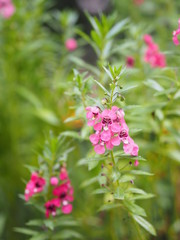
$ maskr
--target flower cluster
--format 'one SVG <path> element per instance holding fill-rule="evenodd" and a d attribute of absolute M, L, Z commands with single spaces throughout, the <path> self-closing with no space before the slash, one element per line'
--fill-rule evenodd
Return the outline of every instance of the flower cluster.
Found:
<path fill-rule="evenodd" d="M 25 200 L 28 201 L 30 197 L 31 197 L 35 194 L 40 192 L 43 191 L 44 187 L 46 183 L 45 179 L 39 176 L 38 173 L 34 172 L 33 172 L 31 176 L 31 178 L 30 180 L 27 184 L 25 190 Z"/>
<path fill-rule="evenodd" d="M 74 191 L 73 187 L 71 186 L 71 182 L 68 176 L 67 170 L 66 169 L 64 165 L 60 170 L 59 178 L 55 177 L 51 177 L 50 182 L 50 183 L 53 187 L 53 190 L 51 186 L 53 198 L 45 203 L 46 212 L 45 214 L 47 218 L 51 215 L 54 216 L 56 215 L 56 209 L 61 207 L 61 211 L 65 214 L 67 214 L 71 213 L 72 209 L 72 205 L 70 204 L 74 199 L 73 195 Z M 46 183 L 45 179 L 39 176 L 38 173 L 34 172 L 35 173 L 32 173 L 30 181 L 27 184 L 25 190 L 25 200 L 28 201 L 30 197 L 31 197 L 35 194 L 43 191 L 46 184 Z"/>
<path fill-rule="evenodd" d="M 72 204 L 70 204 L 74 199 L 73 195 L 74 191 L 73 187 L 71 185 L 70 178 L 69 180 L 68 174 L 65 167 L 62 167 L 60 173 L 59 177 L 62 182 L 62 183 L 58 185 L 59 179 L 55 177 L 52 177 L 50 181 L 51 185 L 54 186 L 53 192 L 52 192 L 55 197 L 47 202 L 46 204 L 45 202 L 46 214 L 47 219 L 51 213 L 52 217 L 56 215 L 56 208 L 57 208 L 61 207 L 61 211 L 65 214 L 68 214 L 72 212 Z"/>
<path fill-rule="evenodd" d="M 154 42 L 151 36 L 147 34 L 145 35 L 144 36 L 144 42 L 146 43 L 147 47 L 146 51 L 145 52 L 144 61 L 149 63 L 151 66 L 151 67 L 155 68 L 159 67 L 160 68 L 164 68 L 166 65 L 166 60 L 165 55 L 160 52 L 159 49 L 158 45 L 154 43 Z"/>
<path fill-rule="evenodd" d="M 10 1 L 12 0 L 0 0 L 0 13 L 2 16 L 2 17 L 7 19 L 11 17 L 14 13 L 15 12 L 15 8 L 12 2 Z"/>
<path fill-rule="evenodd" d="M 94 147 L 95 152 L 98 154 L 104 154 L 105 152 L 105 145 L 108 150 L 112 150 L 115 146 L 119 146 L 122 141 L 123 145 L 123 148 L 125 153 L 133 156 L 137 156 L 139 148 L 137 144 L 135 144 L 133 140 L 129 135 L 129 129 L 125 121 L 124 116 L 124 111 L 116 106 L 114 106 L 110 109 L 106 109 L 102 111 L 101 111 L 99 107 L 87 107 L 86 109 L 87 113 L 86 116 L 88 120 L 88 125 L 93 127 L 95 131 L 95 133 L 91 135 L 90 136 L 90 140 Z"/>
<path fill-rule="evenodd" d="M 178 21 L 178 29 L 174 31 L 173 32 L 173 38 L 172 39 L 175 45 L 179 45 L 178 35 L 180 34 L 180 18 Z"/>

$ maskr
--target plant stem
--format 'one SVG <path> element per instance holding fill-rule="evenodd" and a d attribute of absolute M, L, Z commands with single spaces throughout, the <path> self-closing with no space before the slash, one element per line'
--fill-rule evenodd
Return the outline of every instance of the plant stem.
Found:
<path fill-rule="evenodd" d="M 113 153 L 113 151 L 111 151 L 111 158 L 114 165 L 115 165 L 115 161 Z"/>

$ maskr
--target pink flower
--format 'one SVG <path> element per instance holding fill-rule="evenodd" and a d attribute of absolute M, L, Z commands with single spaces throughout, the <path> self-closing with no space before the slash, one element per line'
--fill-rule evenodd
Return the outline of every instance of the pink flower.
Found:
<path fill-rule="evenodd" d="M 146 33 L 143 37 L 145 43 L 148 45 L 152 44 L 153 42 L 151 35 L 147 34 Z"/>
<path fill-rule="evenodd" d="M 70 183 L 70 181 L 67 182 L 62 184 L 56 187 L 53 191 L 53 195 L 58 197 L 59 198 L 61 203 L 63 203 L 65 200 L 68 201 L 72 202 L 74 200 L 73 196 L 73 192 L 74 192 L 72 187 Z"/>
<path fill-rule="evenodd" d="M 25 200 L 28 201 L 30 197 L 31 197 L 35 194 L 40 192 L 43 191 L 44 187 L 46 183 L 45 179 L 41 177 L 38 176 L 38 173 L 34 172 L 35 173 L 32 173 L 30 181 L 27 184 L 25 190 Z"/>
<path fill-rule="evenodd" d="M 90 118 L 90 126 L 95 126 L 95 122 L 91 122 L 98 119 L 98 123 L 100 127 L 98 129 L 95 133 L 90 135 L 90 140 L 94 147 L 94 151 L 98 154 L 104 154 L 107 148 L 108 150 L 112 150 L 114 146 L 119 146 L 122 141 L 123 143 L 124 152 L 133 156 L 137 156 L 139 148 L 138 147 L 130 137 L 129 134 L 129 129 L 125 121 L 124 116 L 125 115 L 123 110 L 115 106 L 114 106 L 110 109 L 106 109 L 103 111 L 96 107 L 90 107 L 86 108 L 87 114 L 86 116 L 89 121 Z M 94 116 L 95 112 L 97 114 Z M 94 128 L 96 131 L 95 127 Z"/>
<path fill-rule="evenodd" d="M 153 68 L 164 68 L 166 65 L 166 59 L 165 55 L 160 52 L 159 49 L 158 45 L 154 43 L 152 37 L 149 35 L 144 35 L 144 40 L 147 46 L 144 57 L 144 61 L 149 63 Z"/>
<path fill-rule="evenodd" d="M 134 166 L 138 166 L 139 164 L 138 160 L 135 160 L 134 165 Z"/>
<path fill-rule="evenodd" d="M 3 17 L 4 18 L 8 19 L 9 18 L 14 14 L 15 10 L 15 8 L 11 1 L 12 0 L 0 0 L 0 13 Z"/>
<path fill-rule="evenodd" d="M 54 216 L 56 215 L 56 208 L 59 207 L 60 207 L 60 200 L 58 199 L 51 199 L 53 200 L 49 200 L 46 204 L 45 202 L 46 213 L 45 214 L 48 219 L 51 213 L 52 216 Z"/>
<path fill-rule="evenodd" d="M 178 21 L 178 29 L 174 31 L 173 32 L 173 38 L 172 39 L 175 45 L 179 45 L 178 35 L 180 34 L 180 18 Z"/>
<path fill-rule="evenodd" d="M 134 4 L 136 5 L 140 5 L 144 3 L 144 0 L 134 0 Z"/>
<path fill-rule="evenodd" d="M 55 186 L 58 185 L 58 181 L 59 181 L 57 177 L 51 177 L 50 181 L 51 185 Z"/>
<path fill-rule="evenodd" d="M 134 67 L 134 63 L 135 61 L 133 57 L 132 56 L 128 56 L 126 59 L 126 66 L 130 68 Z"/>
<path fill-rule="evenodd" d="M 86 107 L 86 112 L 87 110 L 86 117 L 88 120 L 88 126 L 93 126 L 95 130 L 98 128 L 97 125 L 99 122 L 100 117 L 101 119 L 100 109 L 97 107 Z"/>
<path fill-rule="evenodd" d="M 65 214 L 70 214 L 72 211 L 72 205 L 65 201 L 64 200 L 62 208 L 62 212 Z"/>
<path fill-rule="evenodd" d="M 74 51 L 77 47 L 77 41 L 73 38 L 69 38 L 71 39 L 67 39 L 65 43 L 66 49 L 70 51 Z"/>

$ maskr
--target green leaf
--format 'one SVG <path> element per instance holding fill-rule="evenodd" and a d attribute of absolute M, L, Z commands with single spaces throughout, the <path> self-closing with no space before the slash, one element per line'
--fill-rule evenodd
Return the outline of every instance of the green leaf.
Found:
<path fill-rule="evenodd" d="M 51 110 L 43 108 L 38 109 L 34 110 L 34 114 L 41 119 L 46 122 L 52 125 L 57 126 L 58 126 L 60 122 L 59 121 L 59 120 L 55 114 Z"/>
<path fill-rule="evenodd" d="M 99 82 L 95 80 L 94 80 L 100 87 L 104 92 L 110 96 L 110 94 L 106 88 Z"/>
<path fill-rule="evenodd" d="M 96 189 L 96 190 L 91 193 L 93 194 L 104 194 L 109 192 L 108 189 L 104 188 L 98 188 L 100 189 Z"/>
<path fill-rule="evenodd" d="M 180 90 L 178 90 L 174 96 L 174 99 L 176 99 L 180 98 Z"/>
<path fill-rule="evenodd" d="M 43 224 L 43 220 L 39 219 L 34 219 L 29 221 L 25 224 L 28 226 L 42 226 Z"/>
<path fill-rule="evenodd" d="M 78 120 L 83 120 L 84 119 L 82 115 L 82 117 L 80 116 L 76 116 L 74 117 L 70 117 L 65 120 L 64 123 L 67 123 Z"/>
<path fill-rule="evenodd" d="M 132 175 L 124 175 L 119 178 L 119 183 L 122 183 L 129 182 L 135 179 L 136 178 Z"/>
<path fill-rule="evenodd" d="M 171 150 L 168 154 L 171 158 L 172 159 L 180 163 L 180 151 L 178 150 Z"/>
<path fill-rule="evenodd" d="M 88 70 L 95 74 L 97 76 L 99 76 L 99 70 L 95 67 L 87 63 L 81 59 L 77 57 L 73 56 L 71 57 L 71 61 L 75 63 L 75 64 L 80 66 L 83 67 L 83 68 Z"/>
<path fill-rule="evenodd" d="M 139 194 L 146 194 L 146 192 L 144 190 L 136 188 L 129 188 L 129 190 L 128 188 L 126 192 L 129 192 Z"/>
<path fill-rule="evenodd" d="M 49 238 L 47 234 L 48 233 L 40 233 L 36 235 L 29 239 L 30 240 L 48 240 Z"/>
<path fill-rule="evenodd" d="M 156 236 L 156 231 L 152 225 L 146 220 L 140 216 L 136 215 L 133 214 L 132 216 L 135 221 L 140 225 L 147 231 L 151 234 L 155 236 Z"/>
<path fill-rule="evenodd" d="M 86 187 L 98 181 L 98 177 L 96 177 L 98 176 L 94 177 L 83 182 L 80 186 L 82 188 Z"/>
<path fill-rule="evenodd" d="M 115 203 L 107 203 L 109 204 L 105 204 L 100 207 L 98 211 L 107 211 L 112 209 L 117 208 L 122 206 L 122 204 L 117 203 L 119 204 Z"/>
<path fill-rule="evenodd" d="M 124 196 L 125 194 L 123 189 L 119 187 L 118 187 L 115 192 L 114 194 L 114 198 L 120 200 L 124 200 Z"/>
<path fill-rule="evenodd" d="M 103 66 L 104 69 L 108 75 L 111 79 L 112 81 L 113 79 L 113 77 L 111 73 L 107 68 Z M 106 91 L 107 91 L 107 90 L 106 89 Z"/>
<path fill-rule="evenodd" d="M 44 223 L 46 227 L 53 231 L 54 230 L 54 226 L 53 221 L 48 219 L 49 220 L 45 220 Z"/>
<path fill-rule="evenodd" d="M 138 87 L 138 84 L 132 85 L 132 84 L 129 86 L 127 85 L 123 87 L 123 90 L 122 88 L 121 93 L 123 93 Z"/>
<path fill-rule="evenodd" d="M 130 197 L 131 200 L 140 200 L 147 199 L 155 197 L 155 195 L 153 194 L 148 193 L 144 195 L 141 195 Z"/>
<path fill-rule="evenodd" d="M 92 157 L 90 158 L 84 158 L 79 160 L 78 162 L 78 166 L 85 165 L 92 161 L 99 161 L 97 162 L 102 161 L 107 159 L 107 157 Z"/>
<path fill-rule="evenodd" d="M 72 239 L 76 238 L 78 239 L 82 239 L 82 235 L 75 231 L 73 230 L 67 229 L 65 230 L 60 231 L 62 232 L 56 233 L 54 234 L 52 239 L 54 240 L 65 239 Z"/>
<path fill-rule="evenodd" d="M 124 204 L 127 209 L 134 214 L 144 216 L 146 216 L 145 210 L 144 209 L 137 205 L 132 201 L 126 199 L 126 200 L 123 201 Z"/>
<path fill-rule="evenodd" d="M 106 39 L 111 38 L 118 34 L 124 27 L 129 21 L 129 19 L 125 19 L 121 21 L 114 25 L 108 33 L 107 32 Z"/>
<path fill-rule="evenodd" d="M 163 91 L 164 89 L 157 81 L 150 79 L 149 79 L 145 81 L 144 84 L 154 89 L 159 92 Z"/>
<path fill-rule="evenodd" d="M 26 235 L 32 235 L 32 236 L 37 234 L 39 232 L 30 229 L 24 228 L 14 228 L 15 231 Z"/>
<path fill-rule="evenodd" d="M 139 170 L 131 170 L 130 172 L 131 174 L 140 175 L 145 175 L 152 176 L 155 174 L 147 172 Z"/>
<path fill-rule="evenodd" d="M 72 131 L 64 131 L 66 132 L 62 132 L 61 135 L 64 136 L 70 137 L 81 140 L 90 140 L 87 138 L 82 138 L 82 137 L 78 132 Z"/>
<path fill-rule="evenodd" d="M 35 95 L 34 93 L 33 93 L 29 90 L 24 87 L 20 86 L 19 88 L 18 86 L 17 92 L 28 101 L 34 106 L 37 108 L 42 107 L 42 103 L 40 101 Z"/>

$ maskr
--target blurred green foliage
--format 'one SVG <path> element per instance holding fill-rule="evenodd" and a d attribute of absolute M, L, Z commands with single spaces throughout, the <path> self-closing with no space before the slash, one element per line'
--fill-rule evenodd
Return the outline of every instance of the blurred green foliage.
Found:
<path fill-rule="evenodd" d="M 99 17 L 94 18 L 86 14 L 93 28 L 89 35 L 85 35 L 83 26 L 77 23 L 79 13 L 68 10 L 64 11 L 53 10 L 53 2 L 48 0 L 39 0 L 25 1 L 13 0 L 17 12 L 8 20 L 0 19 L 0 151 L 0 166 L 1 170 L 0 179 L 0 204 L 1 208 L 0 223 L 0 239 L 7 240 L 25 239 L 23 235 L 14 232 L 13 227 L 22 227 L 31 219 L 43 217 L 30 206 L 25 206 L 23 200 L 17 195 L 24 192 L 24 179 L 29 179 L 30 174 L 25 165 L 37 165 L 37 154 L 32 151 L 39 152 L 44 141 L 44 134 L 51 129 L 57 134 L 66 130 L 64 135 L 79 141 L 73 141 L 72 145 L 76 149 L 69 155 L 68 164 L 69 173 L 75 189 L 75 199 L 73 217 L 81 223 L 79 230 L 85 239 L 113 239 L 114 232 L 121 239 L 139 239 L 133 222 L 124 210 L 103 212 L 97 212 L 104 200 L 101 195 L 91 193 L 100 186 L 95 179 L 101 166 L 93 169 L 93 165 L 88 166 L 90 172 L 80 161 L 77 167 L 78 160 L 85 157 L 90 148 L 90 143 L 87 141 L 90 131 L 84 123 L 84 111 L 83 100 L 95 105 L 101 104 L 100 100 L 104 97 L 102 89 L 95 84 L 94 79 L 107 88 L 109 84 L 108 76 L 101 65 L 107 66 L 109 62 L 114 66 L 125 65 L 126 57 L 133 56 L 135 60 L 134 68 L 127 68 L 126 73 L 121 83 L 124 89 L 125 102 L 119 102 L 125 111 L 128 124 L 140 147 L 140 155 L 149 160 L 140 164 L 139 170 L 153 172 L 154 176 L 141 176 L 136 179 L 136 186 L 147 192 L 151 192 L 157 196 L 146 201 L 137 202 L 148 212 L 149 220 L 155 227 L 157 231 L 157 238 L 146 235 L 146 239 L 159 239 L 178 240 L 180 236 L 180 149 L 180 135 L 179 118 L 180 114 L 179 47 L 174 46 L 172 40 L 172 31 L 177 28 L 178 14 L 180 7 L 179 1 L 160 0 L 156 1 L 145 0 L 143 4 L 138 6 L 132 1 L 112 0 L 110 13 L 100 18 L 101 25 L 97 25 Z M 143 36 L 147 33 L 151 34 L 162 52 L 166 53 L 167 67 L 163 69 L 151 69 L 143 60 L 144 49 Z M 70 53 L 65 47 L 65 40 L 78 35 L 78 49 Z M 95 52 L 97 58 L 92 65 L 86 53 L 90 45 L 91 49 L 87 52 Z M 77 71 L 73 73 L 72 68 L 76 68 L 83 73 L 82 78 L 77 79 Z M 93 89 L 93 95 L 88 93 Z M 89 78 L 89 73 L 94 76 Z"/>

